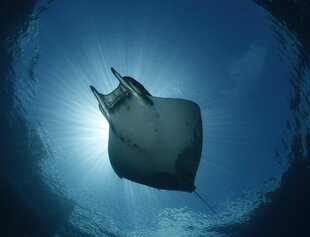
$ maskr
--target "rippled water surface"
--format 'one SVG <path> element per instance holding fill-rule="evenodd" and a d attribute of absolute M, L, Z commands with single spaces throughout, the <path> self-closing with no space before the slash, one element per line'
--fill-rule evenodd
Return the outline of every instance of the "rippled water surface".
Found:
<path fill-rule="evenodd" d="M 24 2 L 25 6 L 18 8 L 14 3 L 4 16 L 8 23 L 3 26 L 4 37 L 1 36 L 1 107 L 0 181 L 2 185 L 0 202 L 3 233 L 15 236 L 305 236 L 310 207 L 306 200 L 309 196 L 309 163 L 310 143 L 309 120 L 309 45 L 304 20 L 307 16 L 307 3 L 288 1 L 237 1 L 104 1 L 59 0 L 55 1 Z M 153 96 L 189 99 L 196 102 L 201 108 L 203 124 L 203 151 L 195 182 L 198 192 L 218 212 L 219 218 L 193 193 L 159 190 L 118 178 L 110 164 L 107 150 L 109 126 L 98 108 L 98 104 L 89 87 L 90 83 L 106 95 L 119 85 L 109 69 L 114 66 L 121 74 L 136 78 Z"/>

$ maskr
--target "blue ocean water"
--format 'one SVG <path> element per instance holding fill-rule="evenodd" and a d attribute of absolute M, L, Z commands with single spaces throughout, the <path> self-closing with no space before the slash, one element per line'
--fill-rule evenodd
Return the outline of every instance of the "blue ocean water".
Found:
<path fill-rule="evenodd" d="M 1 123 L 0 168 L 1 192 L 0 203 L 2 236 L 306 236 L 309 231 L 306 224 L 309 220 L 309 161 L 310 147 L 309 116 L 309 24 L 308 3 L 301 1 L 198 1 L 106 1 L 59 0 L 55 1 L 12 1 L 1 14 L 5 20 L 1 25 Z M 110 164 L 107 151 L 109 125 L 101 113 L 89 86 L 93 85 L 105 94 L 115 89 L 118 83 L 110 72 L 110 67 L 116 68 L 121 74 L 133 77 L 155 96 L 188 99 L 196 102 L 201 108 L 203 124 L 203 151 L 195 182 L 198 192 L 218 212 L 219 218 L 193 193 L 159 190 L 118 178 Z"/>

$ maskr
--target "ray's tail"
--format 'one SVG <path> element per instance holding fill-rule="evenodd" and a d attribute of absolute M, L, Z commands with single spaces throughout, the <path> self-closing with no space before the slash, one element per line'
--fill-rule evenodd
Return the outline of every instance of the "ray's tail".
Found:
<path fill-rule="evenodd" d="M 210 204 L 203 198 L 195 191 L 194 190 L 195 195 L 204 203 L 205 203 L 210 210 L 222 221 L 223 221 L 216 211 L 212 208 Z"/>

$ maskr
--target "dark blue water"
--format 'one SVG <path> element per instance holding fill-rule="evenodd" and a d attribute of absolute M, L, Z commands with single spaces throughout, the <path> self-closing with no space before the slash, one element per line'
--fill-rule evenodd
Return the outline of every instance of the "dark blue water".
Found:
<path fill-rule="evenodd" d="M 310 157 L 309 103 L 309 4 L 302 1 L 223 1 L 130 1 L 57 1 L 12 1 L 1 7 L 0 70 L 1 79 L 0 94 L 0 160 L 0 214 L 0 231 L 3 236 L 304 236 L 308 235 L 310 183 L 309 161 Z M 118 84 L 109 71 L 111 65 L 122 74 L 136 78 L 153 96 L 189 99 L 199 104 L 202 112 L 204 144 L 202 156 L 195 183 L 197 190 L 219 214 L 220 219 L 193 194 L 155 189 L 118 178 L 111 167 L 107 154 L 108 124 L 98 109 L 98 105 L 89 88 L 90 83 L 104 93 L 112 91 Z"/>

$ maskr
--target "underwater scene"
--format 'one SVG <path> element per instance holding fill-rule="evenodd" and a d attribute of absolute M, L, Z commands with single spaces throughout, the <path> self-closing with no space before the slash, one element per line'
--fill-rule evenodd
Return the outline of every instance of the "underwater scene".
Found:
<path fill-rule="evenodd" d="M 0 3 L 0 145 L 0 236 L 45 237 L 96 236 L 119 237 L 298 237 L 310 236 L 310 2 L 305 0 L 222 0 L 216 1 L 164 0 L 114 0 L 13 0 Z"/>

